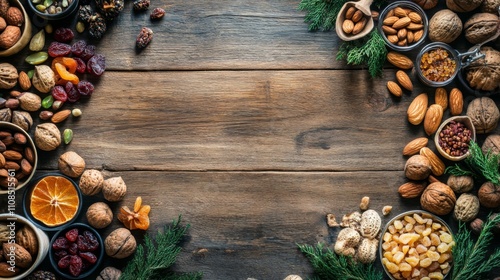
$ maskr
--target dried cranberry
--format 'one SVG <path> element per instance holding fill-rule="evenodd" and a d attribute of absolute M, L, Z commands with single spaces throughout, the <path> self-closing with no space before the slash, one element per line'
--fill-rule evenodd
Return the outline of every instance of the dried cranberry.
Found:
<path fill-rule="evenodd" d="M 86 239 L 83 235 L 79 235 L 77 239 L 77 247 L 79 251 L 88 251 L 88 243 Z"/>
<path fill-rule="evenodd" d="M 64 102 L 68 99 L 68 96 L 64 87 L 57 85 L 53 87 L 51 92 L 52 96 L 55 100 L 58 100 Z M 74 242 L 76 241 L 76 236 L 78 236 L 78 232 L 77 228 L 72 230 L 76 230 L 76 234 L 74 233 L 70 234 L 71 236 L 70 235 L 71 238 L 66 237 L 69 241 Z M 69 231 L 66 235 L 68 235 Z"/>
<path fill-rule="evenodd" d="M 106 67 L 105 61 L 105 57 L 103 55 L 97 54 L 88 60 L 87 65 L 87 72 L 97 76 L 101 76 L 104 72 Z"/>
<path fill-rule="evenodd" d="M 59 42 L 66 42 L 64 43 L 70 42 L 73 40 L 74 36 L 74 32 L 69 28 L 59 27 L 54 32 L 54 39 Z"/>
<path fill-rule="evenodd" d="M 79 92 L 81 96 L 86 96 L 90 97 L 94 91 L 94 87 L 92 83 L 88 81 L 84 80 L 80 80 L 77 86 L 78 92 Z"/>
<path fill-rule="evenodd" d="M 76 102 L 80 99 L 81 95 L 80 94 L 74 85 L 72 85 L 72 87 L 66 92 L 67 94 L 67 101 L 71 103 L 75 103 Z"/>
<path fill-rule="evenodd" d="M 76 243 L 70 243 L 68 250 L 68 253 L 72 255 L 76 255 L 78 252 L 78 247 Z"/>
<path fill-rule="evenodd" d="M 69 264 L 69 270 L 70 274 L 76 277 L 77 276 L 81 274 L 83 267 L 83 263 L 81 258 L 77 255 L 72 255 Z"/>
<path fill-rule="evenodd" d="M 92 57 L 95 55 L 96 47 L 93 45 L 87 45 L 84 50 L 80 57 L 81 58 L 85 61 L 87 61 Z"/>
<path fill-rule="evenodd" d="M 61 250 L 56 250 L 54 254 L 57 261 L 58 260 L 59 260 L 65 256 L 69 255 L 67 254 L 69 253 L 65 250 L 63 249 Z"/>
<path fill-rule="evenodd" d="M 88 231 L 84 231 L 84 233 L 83 234 L 88 244 L 88 251 L 96 251 L 99 246 L 99 242 L 97 238 L 92 232 Z"/>
<path fill-rule="evenodd" d="M 54 41 L 53 43 L 52 41 L 48 48 L 48 54 L 52 57 L 61 57 L 69 55 L 71 52 L 71 46 L 68 44 L 63 43 Z"/>
<path fill-rule="evenodd" d="M 96 255 L 91 252 L 79 252 L 79 256 L 83 259 L 92 264 L 96 263 L 97 259 Z"/>
<path fill-rule="evenodd" d="M 77 57 L 80 57 L 83 53 L 87 44 L 85 40 L 79 40 L 72 44 L 71 49 L 72 54 Z"/>
<path fill-rule="evenodd" d="M 76 72 L 82 74 L 86 72 L 86 63 L 81 58 L 77 57 L 73 57 L 73 58 L 77 63 L 77 65 Z"/>
<path fill-rule="evenodd" d="M 68 241 L 73 242 L 77 241 L 78 231 L 77 227 L 66 232 L 65 236 Z M 53 95 L 54 99 L 59 100 L 54 96 Z"/>
<path fill-rule="evenodd" d="M 64 237 L 61 236 L 56 239 L 52 245 L 52 248 L 55 250 L 67 249 L 69 248 L 69 244 L 68 240 Z"/>
<path fill-rule="evenodd" d="M 67 255 L 63 257 L 58 261 L 58 263 L 57 264 L 60 269 L 62 269 L 66 268 L 70 265 L 70 261 L 72 257 L 71 255 Z"/>

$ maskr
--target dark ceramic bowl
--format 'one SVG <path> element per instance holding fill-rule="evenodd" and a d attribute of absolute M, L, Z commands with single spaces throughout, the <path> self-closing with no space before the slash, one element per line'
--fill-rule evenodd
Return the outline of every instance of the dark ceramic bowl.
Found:
<path fill-rule="evenodd" d="M 500 86 L 495 89 L 496 90 L 488 91 L 480 90 L 472 88 L 467 80 L 466 76 L 467 68 L 462 68 L 459 73 L 458 72 L 457 78 L 461 85 L 464 93 L 465 93 L 479 97 L 486 97 L 494 95 L 500 94 Z"/>
<path fill-rule="evenodd" d="M 56 233 L 51 240 L 49 250 L 49 256 L 50 262 L 53 267 L 54 271 L 65 279 L 88 279 L 91 274 L 93 274 L 100 265 L 104 257 L 104 243 L 102 238 L 97 231 L 90 226 L 86 224 L 80 223 L 74 223 L 66 226 Z M 75 228 L 78 229 L 78 234 L 83 236 L 85 231 L 92 233 L 96 238 L 99 245 L 96 250 L 90 252 L 95 255 L 96 259 L 95 263 L 91 264 L 87 263 L 87 268 L 83 270 L 80 274 L 76 276 L 72 275 L 69 271 L 69 267 L 65 269 L 61 269 L 58 264 L 60 257 L 57 256 L 59 250 L 54 249 L 54 242 L 60 237 L 64 237 L 67 232 Z M 81 252 L 87 252 L 87 250 L 83 250 L 76 254 L 78 255 Z M 82 262 L 88 262 L 82 258 Z"/>
<path fill-rule="evenodd" d="M 26 0 L 28 9 L 29 9 L 36 15 L 44 19 L 51 21 L 64 19 L 74 13 L 78 8 L 79 4 L 78 5 L 79 0 L 64 0 L 68 2 L 68 6 L 66 8 L 62 9 L 62 11 L 54 13 L 49 13 L 48 10 L 42 11 L 36 7 L 39 5 L 43 5 L 44 1 L 45 0 Z M 56 1 L 59 2 L 64 2 L 62 1 Z"/>
<path fill-rule="evenodd" d="M 56 231 L 75 221 L 78 217 L 81 211 L 83 202 L 81 193 L 80 189 L 76 183 L 69 177 L 59 173 L 48 173 L 40 175 L 31 181 L 28 187 L 25 191 L 23 197 L 23 206 L 25 216 L 38 227 L 44 231 Z M 77 209 L 73 217 L 66 222 L 55 226 L 49 226 L 34 217 L 31 211 L 31 199 L 33 191 L 35 187 L 41 180 L 48 176 L 53 176 L 62 177 L 69 181 L 76 190 L 78 196 L 79 202 Z"/>

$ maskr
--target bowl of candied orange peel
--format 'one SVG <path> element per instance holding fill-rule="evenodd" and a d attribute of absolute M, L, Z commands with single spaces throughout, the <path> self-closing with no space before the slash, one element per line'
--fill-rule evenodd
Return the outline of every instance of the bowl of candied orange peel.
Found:
<path fill-rule="evenodd" d="M 444 279 L 451 269 L 452 265 L 452 255 L 451 251 L 455 243 L 449 226 L 440 218 L 428 212 L 419 210 L 415 210 L 399 214 L 388 222 L 383 230 L 379 248 L 380 258 L 383 268 L 390 279 Z"/>

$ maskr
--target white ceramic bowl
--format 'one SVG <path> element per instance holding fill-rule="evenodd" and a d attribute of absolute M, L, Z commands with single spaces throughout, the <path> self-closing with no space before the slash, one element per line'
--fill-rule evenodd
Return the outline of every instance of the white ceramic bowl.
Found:
<path fill-rule="evenodd" d="M 35 225 L 25 218 L 19 215 L 15 214 L 4 213 L 0 215 L 0 222 L 15 223 L 15 229 L 20 228 L 23 224 L 29 227 L 35 232 L 38 242 L 38 252 L 36 258 L 34 258 L 33 263 L 28 269 L 24 269 L 22 273 L 12 277 L 0 277 L 0 280 L 17 280 L 24 279 L 38 267 L 48 254 L 49 246 L 49 239 L 47 235 L 42 231 L 35 226 Z"/>

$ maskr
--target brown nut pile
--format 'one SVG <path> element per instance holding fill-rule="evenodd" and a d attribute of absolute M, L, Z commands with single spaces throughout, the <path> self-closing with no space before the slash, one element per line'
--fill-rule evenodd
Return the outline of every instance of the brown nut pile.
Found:
<path fill-rule="evenodd" d="M 0 277 L 12 277 L 20 274 L 30 267 L 37 256 L 39 247 L 38 240 L 34 231 L 30 227 L 18 223 L 15 227 L 11 227 L 6 221 L 0 223 Z M 14 266 L 7 261 L 13 259 Z M 10 242 L 13 238 L 16 242 L 14 243 Z"/>
<path fill-rule="evenodd" d="M 33 171 L 34 161 L 35 163 L 34 148 L 29 143 L 28 139 L 23 133 L 6 130 L 0 130 L 0 189 L 7 189 L 11 186 L 17 186 L 18 182 L 30 176 Z"/>
<path fill-rule="evenodd" d="M 343 22 L 342 27 L 343 32 L 347 35 L 354 35 L 358 34 L 365 28 L 366 24 L 368 21 L 368 17 L 360 10 L 353 6 L 349 7 L 351 8 L 348 8 L 345 14 L 344 18 L 345 18 Z"/>
<path fill-rule="evenodd" d="M 398 46 L 408 46 L 417 42 L 424 37 L 424 27 L 421 15 L 413 10 L 408 8 L 396 7 L 390 10 L 384 18 L 382 28 L 384 34 L 389 42 Z"/>
<path fill-rule="evenodd" d="M 15 45 L 21 37 L 22 32 L 20 27 L 23 25 L 25 20 L 22 12 L 19 8 L 14 6 L 10 4 L 8 0 L 0 0 L 0 49 L 8 49 Z"/>

